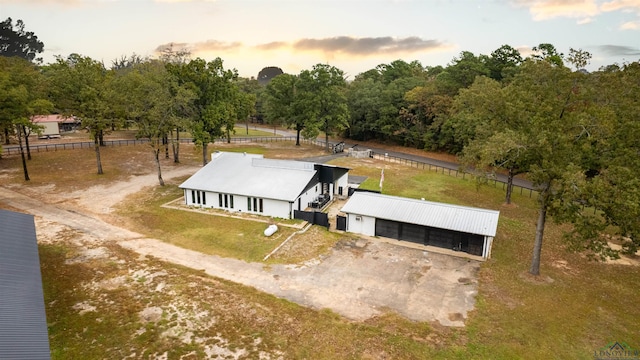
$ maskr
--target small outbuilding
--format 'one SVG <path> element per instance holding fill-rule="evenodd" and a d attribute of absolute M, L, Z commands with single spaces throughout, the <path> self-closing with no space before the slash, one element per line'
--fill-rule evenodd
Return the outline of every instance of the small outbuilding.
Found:
<path fill-rule="evenodd" d="M 57 115 L 38 115 L 31 118 L 32 122 L 43 127 L 42 133 L 40 134 L 40 138 L 46 139 L 51 138 L 60 138 L 62 132 L 69 132 L 77 129 L 79 125 L 79 121 L 74 117 L 65 117 L 61 115 Z"/>
<path fill-rule="evenodd" d="M 384 237 L 463 252 L 486 259 L 490 258 L 492 243 L 496 234 L 499 215 L 499 211 L 446 204 L 368 192 L 355 192 L 341 211 L 347 214 L 346 231 L 371 236 Z"/>
<path fill-rule="evenodd" d="M 0 359 L 50 359 L 50 352 L 40 265 L 34 221 L 34 216 L 0 209 L 0 266 Z"/>
<path fill-rule="evenodd" d="M 214 152 L 210 162 L 179 186 L 184 190 L 185 205 L 219 209 L 231 212 L 241 212 L 281 218 L 293 218 L 295 210 L 303 210 L 310 207 L 319 207 L 337 196 L 346 196 L 348 191 L 348 169 L 340 167 L 301 161 L 273 159 L 266 159 L 259 154 L 224 152 Z"/>

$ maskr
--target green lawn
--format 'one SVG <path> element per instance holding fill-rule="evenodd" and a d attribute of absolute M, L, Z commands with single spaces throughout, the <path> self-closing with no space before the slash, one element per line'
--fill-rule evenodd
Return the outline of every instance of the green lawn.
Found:
<path fill-rule="evenodd" d="M 338 159 L 333 164 L 351 167 L 351 174 L 370 177 L 362 184 L 364 188 L 379 190 L 380 170 L 386 168 L 382 193 L 498 210 L 500 218 L 491 259 L 483 264 L 479 276 L 479 292 L 476 309 L 467 320 L 466 346 L 443 349 L 439 354 L 441 358 L 478 359 L 512 359 L 516 358 L 535 359 L 549 358 L 568 359 L 593 359 L 593 353 L 612 341 L 625 342 L 634 349 L 640 349 L 640 308 L 636 304 L 640 291 L 640 266 L 613 265 L 588 260 L 585 256 L 567 251 L 561 235 L 568 227 L 547 221 L 542 256 L 541 278 L 535 278 L 528 274 L 534 239 L 537 208 L 536 196 L 514 194 L 511 205 L 505 205 L 503 186 L 486 185 L 478 187 L 473 179 L 450 176 L 379 161 Z"/>
<path fill-rule="evenodd" d="M 89 359 L 122 358 L 136 352 L 138 358 L 147 358 L 157 352 L 168 351 L 168 358 L 205 358 L 201 344 L 186 344 L 162 334 L 174 321 L 171 317 L 148 328 L 143 335 L 133 336 L 141 324 L 136 312 L 148 305 L 174 303 L 208 313 L 216 322 L 196 331 L 199 336 L 223 336 L 233 347 L 244 348 L 261 338 L 256 348 L 262 351 L 277 351 L 286 359 L 593 359 L 594 352 L 615 341 L 624 342 L 634 349 L 640 349 L 640 307 L 636 304 L 640 291 L 640 266 L 616 265 L 590 261 L 583 255 L 567 251 L 561 234 L 569 227 L 548 221 L 542 253 L 541 277 L 528 276 L 537 213 L 535 196 L 514 194 L 512 205 L 503 205 L 504 193 L 501 186 L 476 186 L 476 181 L 369 159 L 356 160 L 341 158 L 332 163 L 351 168 L 351 174 L 370 177 L 362 187 L 379 190 L 380 169 L 385 168 L 383 193 L 499 210 L 500 219 L 491 259 L 481 265 L 476 306 L 462 329 L 444 328 L 436 324 L 410 322 L 392 314 L 362 322 L 348 321 L 330 312 L 308 309 L 240 285 L 214 279 L 199 272 L 149 259 L 143 260 L 113 244 L 107 245 L 118 257 L 78 264 L 66 262 L 78 251 L 71 245 L 39 245 L 53 359 L 84 358 Z M 258 261 L 279 242 L 261 237 L 265 224 L 160 208 L 160 204 L 180 196 L 176 180 L 164 188 L 155 188 L 137 195 L 134 207 L 130 202 L 121 209 L 130 225 L 140 226 L 139 230 L 166 241 L 208 252 Z M 134 161 L 153 167 L 151 155 L 144 147 L 107 148 L 104 153 L 105 177 L 94 176 L 95 158 L 91 149 L 39 154 L 29 163 L 32 182 L 22 182 L 18 158 L 0 159 L 1 185 L 18 184 L 24 187 L 48 185 L 51 191 L 62 192 L 124 178 L 131 172 L 126 166 Z M 90 290 L 101 280 L 130 275 L 126 267 L 135 267 L 143 261 L 158 271 L 166 271 L 167 292 L 144 289 L 142 281 L 135 282 L 126 290 Z M 270 145 L 254 144 L 235 147 L 235 151 L 263 152 L 267 156 L 299 157 L 314 149 L 276 143 Z M 82 302 L 93 304 L 107 303 L 100 311 L 81 315 L 71 306 Z M 185 162 L 198 163 L 198 151 L 185 147 Z M 323 253 L 337 238 L 318 232 L 329 239 L 317 247 Z M 246 357 L 257 358 L 259 352 L 252 352 Z M 230 151 L 233 146 L 221 146 Z"/>
<path fill-rule="evenodd" d="M 350 167 L 352 175 L 361 175 L 369 177 L 361 187 L 379 190 L 380 170 L 386 169 L 382 193 L 498 210 L 501 212 L 498 233 L 494 242 L 492 259 L 483 264 L 479 276 L 479 294 L 477 298 L 477 308 L 469 317 L 461 346 L 452 345 L 429 354 L 434 357 L 467 359 L 472 358 L 499 359 L 528 358 L 591 358 L 594 351 L 613 341 L 625 342 L 634 348 L 640 348 L 640 308 L 634 305 L 640 289 L 640 267 L 607 264 L 590 261 L 584 256 L 566 251 L 561 235 L 568 227 L 548 222 L 542 256 L 542 277 L 536 278 L 527 275 L 534 237 L 537 203 L 534 196 L 514 194 L 512 205 L 504 205 L 504 191 L 500 184 L 478 186 L 473 179 L 451 176 L 433 171 L 412 168 L 369 159 L 359 160 L 341 158 L 331 162 L 336 165 Z M 230 240 L 223 240 L 212 247 L 212 252 L 245 259 L 258 258 L 248 253 L 267 251 L 254 245 L 251 225 L 221 218 L 210 227 L 202 227 L 197 217 L 185 215 L 193 226 L 183 228 L 184 236 L 179 237 L 182 246 L 193 248 L 192 242 L 206 243 L 207 236 L 225 238 L 215 228 L 222 228 L 227 233 L 236 228 L 237 237 L 226 235 Z M 173 228 L 188 220 L 179 216 L 164 226 Z M 147 224 L 163 220 L 168 214 L 156 213 L 156 220 L 144 219 Z M 238 241 L 242 241 L 242 245 L 234 248 Z"/>
<path fill-rule="evenodd" d="M 129 200 L 120 210 L 120 215 L 128 219 L 133 227 L 147 236 L 163 240 L 176 245 L 204 253 L 241 259 L 248 261 L 260 261 L 297 229 L 284 226 L 280 226 L 278 231 L 271 237 L 264 236 L 263 232 L 269 224 L 262 222 L 233 218 L 223 211 L 210 209 L 197 212 L 162 207 L 161 205 L 181 197 L 183 193 L 177 186 L 183 179 L 177 179 L 163 188 L 154 188 L 151 193 L 141 194 Z M 259 220 L 273 221 L 266 217 Z M 285 221 L 289 223 L 298 223 L 298 221 Z"/>

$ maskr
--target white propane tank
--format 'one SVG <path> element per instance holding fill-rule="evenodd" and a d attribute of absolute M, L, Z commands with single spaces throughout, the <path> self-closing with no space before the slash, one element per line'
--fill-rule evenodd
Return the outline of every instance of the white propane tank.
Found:
<path fill-rule="evenodd" d="M 273 224 L 271 225 L 269 225 L 264 231 L 264 235 L 268 237 L 274 234 L 278 229 L 277 225 Z"/>

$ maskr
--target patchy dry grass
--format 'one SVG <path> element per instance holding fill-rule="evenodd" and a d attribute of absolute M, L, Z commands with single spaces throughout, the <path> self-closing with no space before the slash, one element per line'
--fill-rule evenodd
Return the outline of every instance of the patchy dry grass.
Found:
<path fill-rule="evenodd" d="M 32 160 L 26 162 L 31 181 L 25 181 L 23 176 L 21 159 L 19 155 L 6 156 L 0 160 L 0 180 L 2 184 L 8 184 L 21 185 L 27 187 L 51 186 L 50 191 L 59 192 L 66 192 L 78 190 L 101 184 L 124 180 L 133 175 L 153 173 L 155 169 L 153 154 L 151 148 L 147 145 L 137 145 L 115 147 L 111 146 L 101 147 L 100 152 L 104 175 L 97 175 L 97 162 L 94 148 L 89 148 L 43 152 L 32 152 Z M 200 154 L 191 144 L 181 145 L 180 159 L 182 164 L 198 164 Z M 162 166 L 164 170 L 176 166 L 171 159 L 162 159 Z"/>
<path fill-rule="evenodd" d="M 498 232 L 494 244 L 492 258 L 481 267 L 476 309 L 467 320 L 467 346 L 446 349 L 438 355 L 444 358 L 474 359 L 553 358 L 593 358 L 593 352 L 614 341 L 625 342 L 634 349 L 640 349 L 640 309 L 633 304 L 640 292 L 640 267 L 610 264 L 590 261 L 583 255 L 568 252 L 562 239 L 563 232 L 569 229 L 566 225 L 555 224 L 550 220 L 547 224 L 542 254 L 541 278 L 530 277 L 527 272 L 530 265 L 537 213 L 537 201 L 528 194 L 514 194 L 512 206 L 503 204 L 504 192 L 500 185 L 477 186 L 473 180 L 436 173 L 370 159 L 357 160 L 337 159 L 332 163 L 352 168 L 351 174 L 369 176 L 363 187 L 378 190 L 380 170 L 385 167 L 384 193 L 497 210 L 501 211 Z"/>
<path fill-rule="evenodd" d="M 80 250 L 73 247 L 49 244 L 40 246 L 50 338 L 53 359 L 156 358 L 181 359 L 226 358 L 257 359 L 346 359 L 350 358 L 393 359 L 411 359 L 428 358 L 440 348 L 452 345 L 450 340 L 455 331 L 447 329 L 434 329 L 426 323 L 413 323 L 392 314 L 362 323 L 348 321 L 329 311 L 314 311 L 257 291 L 252 288 L 209 277 L 200 272 L 158 261 L 152 258 L 142 258 L 115 245 L 104 247 L 104 256 L 76 262 Z"/>
<path fill-rule="evenodd" d="M 162 207 L 161 205 L 180 197 L 183 191 L 174 184 L 159 188 L 155 188 L 131 197 L 120 207 L 119 215 L 128 222 L 127 227 L 135 229 L 149 237 L 156 238 L 189 249 L 204 253 L 241 259 L 248 261 L 260 261 L 296 229 L 281 226 L 276 234 L 270 237 L 264 236 L 263 231 L 269 225 L 262 222 L 233 218 L 229 217 L 223 212 L 217 210 L 203 211 L 188 211 Z"/>
<path fill-rule="evenodd" d="M 275 263 L 296 264 L 304 262 L 326 254 L 339 240 L 352 237 L 347 234 L 342 234 L 331 232 L 320 226 L 312 226 L 307 231 L 295 235 L 271 256 L 269 263 Z"/>
<path fill-rule="evenodd" d="M 103 245 L 105 256 L 89 257 L 69 241 L 40 245 L 42 268 L 53 359 L 152 358 L 159 357 L 191 359 L 213 357 L 292 359 L 356 359 L 539 359 L 543 358 L 590 359 L 595 351 L 613 341 L 625 342 L 634 349 L 640 349 L 640 309 L 636 304 L 640 290 L 640 267 L 591 262 L 582 255 L 566 252 L 561 234 L 567 227 L 548 222 L 542 256 L 541 279 L 527 276 L 535 229 L 536 201 L 525 195 L 514 194 L 513 205 L 503 205 L 503 189 L 490 186 L 477 187 L 474 181 L 372 160 L 336 159 L 334 164 L 352 168 L 352 174 L 370 177 L 363 186 L 377 190 L 381 168 L 385 167 L 384 193 L 501 210 L 500 221 L 491 259 L 481 266 L 476 310 L 471 313 L 465 329 L 447 329 L 434 324 L 409 322 L 393 314 L 363 322 L 350 322 L 328 311 L 314 311 L 240 285 L 211 278 L 201 273 L 148 258 L 143 259 L 114 245 Z M 105 177 L 94 176 L 95 158 L 92 151 L 87 149 L 35 155 L 30 163 L 31 183 L 22 182 L 19 162 L 14 158 L 0 159 L 0 183 L 19 187 L 46 186 L 59 193 L 123 178 L 152 164 L 151 154 L 143 146 L 104 149 Z M 124 210 L 132 224 L 145 223 L 150 234 L 161 238 L 169 234 L 153 229 L 162 219 L 189 233 L 180 221 L 197 219 L 163 212 L 158 205 L 179 195 L 173 184 L 162 190 L 147 191 L 136 196 L 145 206 L 136 210 L 128 205 Z M 294 237 L 287 250 L 273 261 L 298 262 L 325 251 L 341 237 L 315 228 L 308 239 Z M 301 158 L 323 152 L 315 147 L 295 147 L 290 142 L 236 145 L 216 144 L 209 149 L 261 152 L 270 157 Z M 232 238 L 224 247 L 230 256 L 257 258 L 269 248 L 234 249 Z M 254 237 L 257 231 L 243 221 L 237 224 L 230 222 L 218 226 Z M 183 147 L 184 162 L 199 163 L 199 151 Z M 192 236 L 205 242 L 210 229 L 199 224 Z M 197 223 L 204 224 L 216 217 L 202 214 Z M 60 233 L 60 238 L 74 237 L 73 233 Z"/>

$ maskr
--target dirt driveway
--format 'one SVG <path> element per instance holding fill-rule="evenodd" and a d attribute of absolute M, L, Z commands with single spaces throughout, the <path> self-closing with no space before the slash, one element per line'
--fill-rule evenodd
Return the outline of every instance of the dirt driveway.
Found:
<path fill-rule="evenodd" d="M 115 242 L 142 255 L 149 255 L 174 263 L 204 271 L 210 275 L 251 286 L 268 293 L 317 309 L 328 308 L 350 319 L 363 320 L 391 310 L 415 321 L 436 321 L 446 326 L 463 326 L 468 312 L 473 309 L 477 290 L 476 273 L 480 265 L 475 261 L 393 245 L 373 239 L 363 239 L 339 243 L 327 255 L 300 265 L 275 265 L 267 267 L 260 263 L 248 263 L 240 260 L 208 255 L 177 247 L 155 239 L 146 238 L 135 232 L 109 223 L 111 208 L 125 197 L 146 187 L 155 185 L 156 177 L 152 175 L 131 176 L 129 180 L 65 195 L 65 199 L 48 199 L 44 202 L 26 194 L 19 187 L 0 186 L 0 201 L 12 207 L 36 215 L 38 236 L 54 233 L 63 226 L 85 234 L 87 253 L 104 242 Z M 164 174 L 165 179 L 194 172 L 196 168 L 183 167 Z"/>

